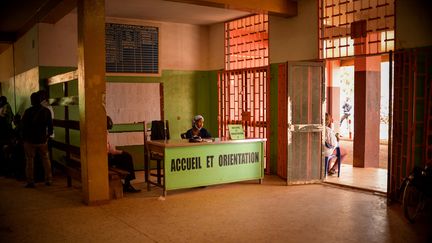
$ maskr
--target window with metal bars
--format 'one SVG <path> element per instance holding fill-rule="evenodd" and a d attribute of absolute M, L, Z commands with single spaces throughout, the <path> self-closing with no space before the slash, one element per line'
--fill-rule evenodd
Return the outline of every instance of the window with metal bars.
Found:
<path fill-rule="evenodd" d="M 110 73 L 134 73 L 155 74 L 159 74 L 159 28 L 154 26 L 143 26 L 123 24 L 113 23 L 106 23 L 106 71 Z"/>
<path fill-rule="evenodd" d="M 268 15 L 264 14 L 259 14 L 224 23 L 225 25 L 225 69 L 230 70 L 248 68 L 267 66 L 268 64 Z"/>
<path fill-rule="evenodd" d="M 321 59 L 345 57 L 359 55 L 371 55 L 385 53 L 394 49 L 394 33 L 395 25 L 394 0 L 319 0 L 319 50 Z"/>

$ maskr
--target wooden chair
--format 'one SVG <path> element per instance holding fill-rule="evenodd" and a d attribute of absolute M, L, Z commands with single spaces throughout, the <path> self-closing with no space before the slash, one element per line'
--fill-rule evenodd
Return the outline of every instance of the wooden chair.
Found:
<path fill-rule="evenodd" d="M 341 155 L 339 146 L 335 148 L 336 152 L 336 154 L 328 155 L 330 156 L 325 156 L 325 172 L 324 176 L 327 177 L 328 173 L 328 170 L 330 165 L 330 161 L 334 158 L 338 159 L 337 160 L 336 162 L 338 163 L 338 177 L 340 177 L 341 169 Z"/>
<path fill-rule="evenodd" d="M 145 181 L 147 184 L 147 189 L 150 190 L 150 186 L 151 184 L 163 187 L 162 179 L 164 175 L 162 174 L 164 157 L 163 158 L 163 154 L 152 151 L 149 151 L 147 142 L 150 137 L 150 140 L 168 140 L 170 136 L 169 133 L 169 125 L 168 120 L 164 121 L 159 120 L 151 121 L 151 128 L 148 130 L 147 125 L 144 121 L 144 134 L 145 158 L 144 163 L 145 163 L 144 167 L 145 173 Z M 151 172 L 150 163 L 152 160 L 156 161 L 156 173 Z M 151 177 L 156 177 L 156 181 L 153 181 Z"/>

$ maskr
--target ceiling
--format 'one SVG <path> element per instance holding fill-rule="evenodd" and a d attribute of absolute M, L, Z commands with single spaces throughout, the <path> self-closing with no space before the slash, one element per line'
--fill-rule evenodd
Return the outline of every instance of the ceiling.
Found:
<path fill-rule="evenodd" d="M 190 4 L 172 1 L 156 0 L 105 0 L 106 10 L 106 17 L 113 17 L 140 19 L 202 25 L 208 25 L 246 16 L 252 14 L 249 12 L 220 8 Z M 76 0 L 33 0 L 29 1 L 25 0 L 0 0 L 0 43 L 11 43 L 33 26 L 39 22 L 54 23 L 71 11 L 76 11 Z"/>
<path fill-rule="evenodd" d="M 227 21 L 233 19 L 242 17 L 252 14 L 249 12 L 205 6 L 176 2 L 159 0 L 106 0 L 106 16 L 128 18 L 151 20 L 171 22 L 192 24 L 201 25 L 208 25 Z"/>
<path fill-rule="evenodd" d="M 156 0 L 105 0 L 106 12 L 107 17 L 127 18 L 182 23 L 200 25 L 208 25 L 223 22 L 252 14 L 250 12 L 221 8 L 221 6 L 215 7 L 191 4 L 174 1 Z M 65 15 L 72 11 L 76 11 L 76 0 L 0 0 L 0 53 L 4 52 L 14 42 L 36 24 L 40 22 L 47 23 L 55 23 Z"/>

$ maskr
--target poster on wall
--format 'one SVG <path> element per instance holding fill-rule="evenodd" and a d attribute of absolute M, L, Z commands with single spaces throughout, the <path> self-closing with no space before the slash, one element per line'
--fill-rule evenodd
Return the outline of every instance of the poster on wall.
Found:
<path fill-rule="evenodd" d="M 161 119 L 160 87 L 160 83 L 106 83 L 106 112 L 112 119 L 115 124 L 136 124 L 141 123 L 144 121 L 148 122 Z M 113 133 L 109 134 L 111 142 L 116 145 L 125 145 L 142 144 L 143 138 L 142 132 L 129 133 Z"/>

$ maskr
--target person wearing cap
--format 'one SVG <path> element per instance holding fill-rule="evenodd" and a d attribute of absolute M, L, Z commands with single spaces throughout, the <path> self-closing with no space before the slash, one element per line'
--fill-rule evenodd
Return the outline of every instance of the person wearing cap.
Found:
<path fill-rule="evenodd" d="M 201 115 L 196 115 L 192 120 L 192 128 L 187 131 L 186 134 L 186 138 L 190 139 L 194 137 L 207 138 L 211 138 L 211 134 L 203 127 L 204 123 L 204 117 Z"/>

